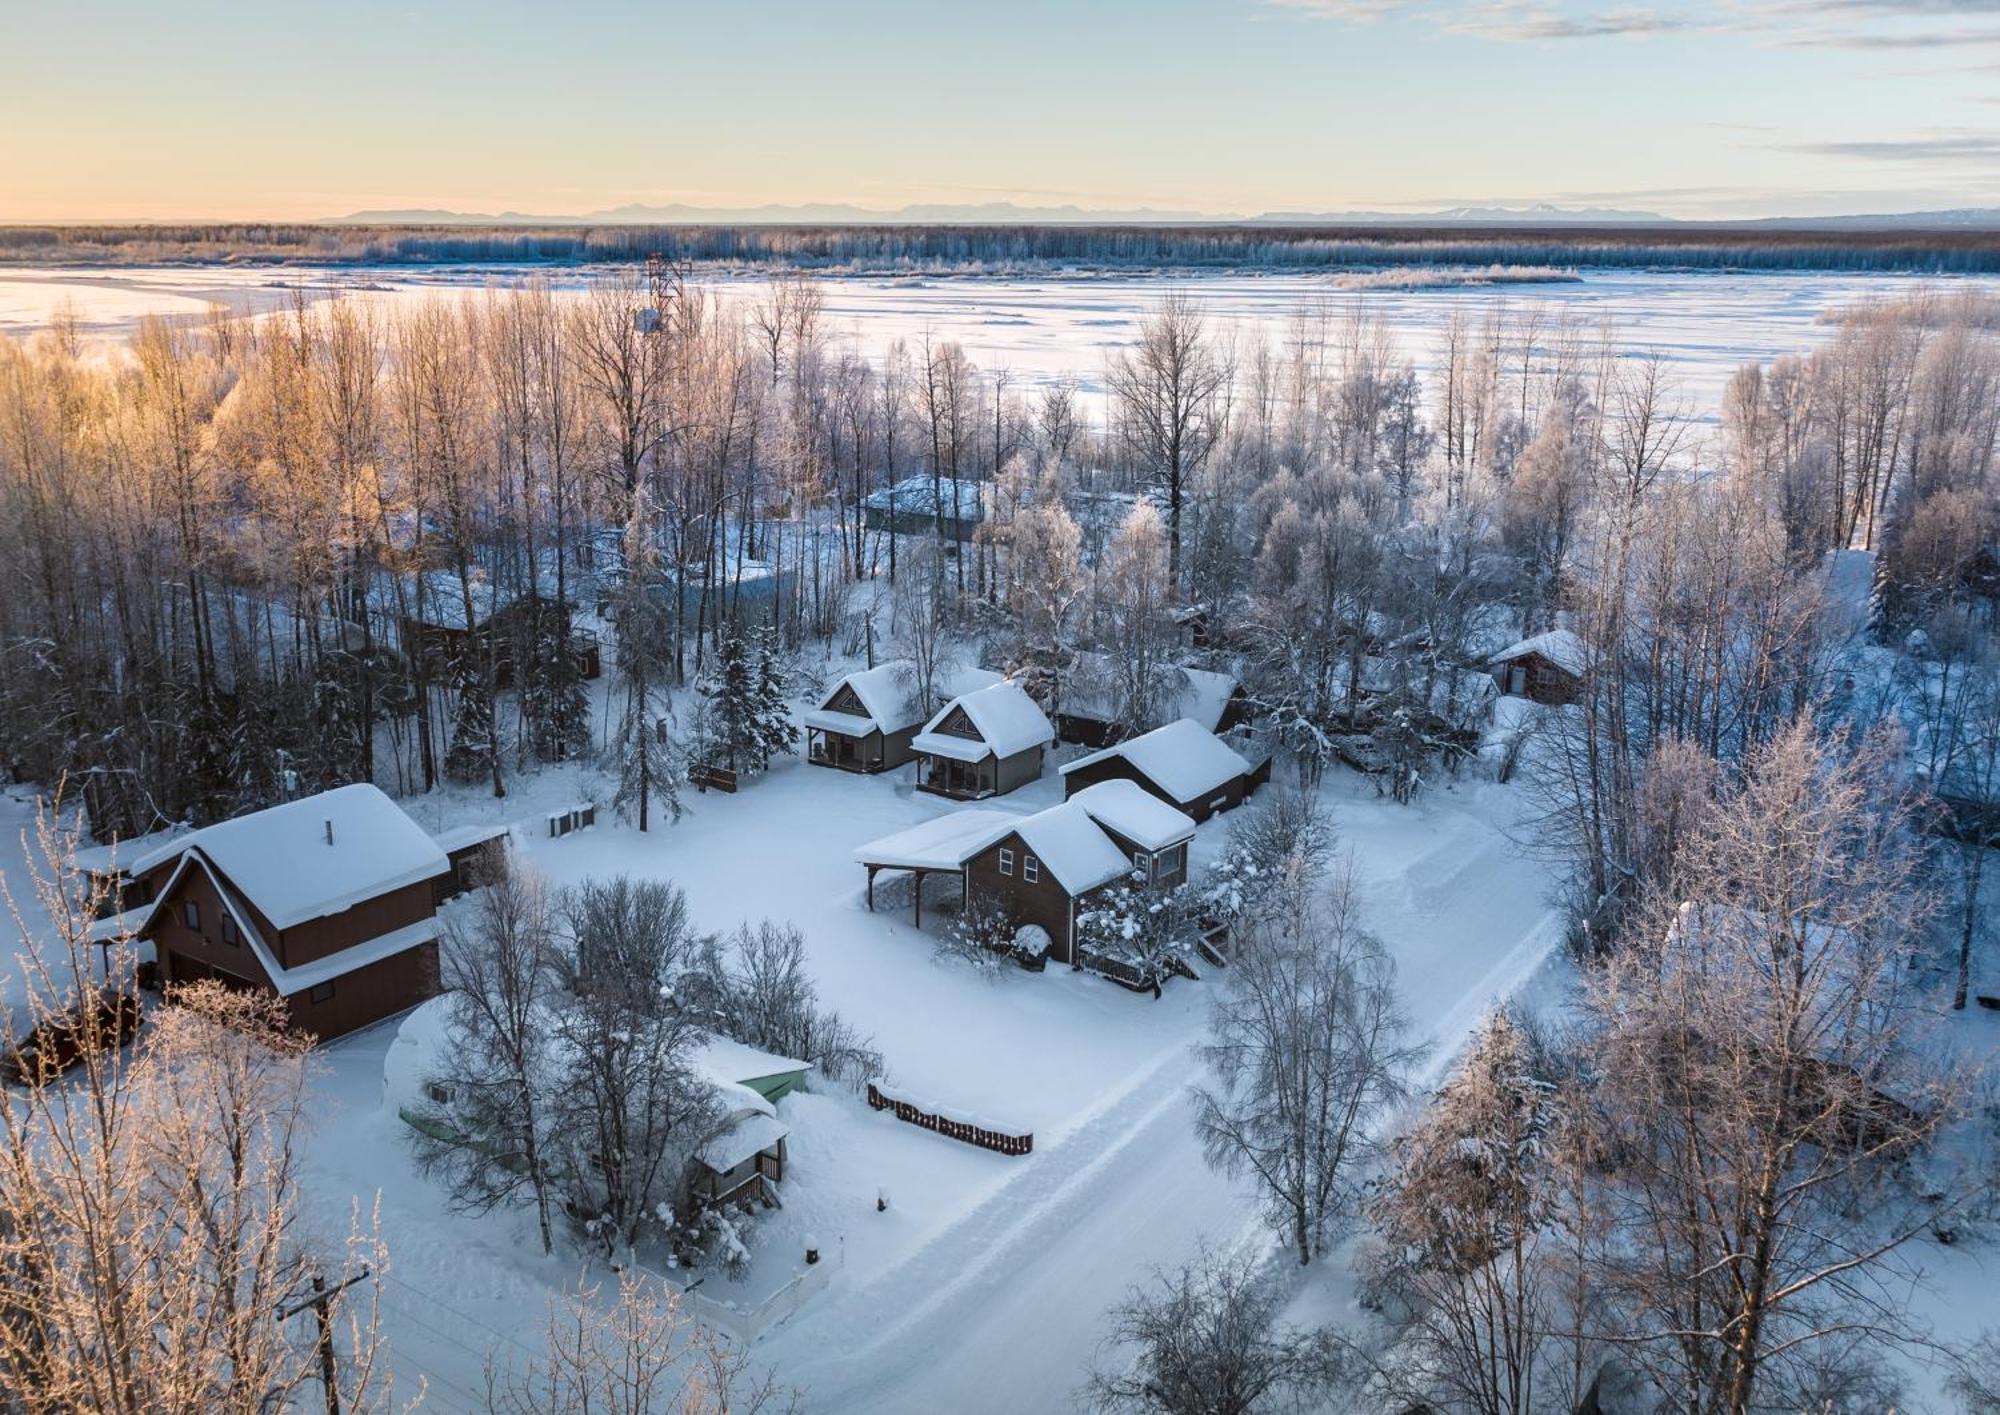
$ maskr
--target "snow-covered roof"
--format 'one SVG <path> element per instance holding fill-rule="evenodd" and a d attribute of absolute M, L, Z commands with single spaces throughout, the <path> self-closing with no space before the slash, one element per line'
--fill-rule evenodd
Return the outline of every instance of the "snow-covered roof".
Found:
<path fill-rule="evenodd" d="M 1178 801 L 1193 801 L 1252 770 L 1250 764 L 1225 742 L 1193 720 L 1184 718 L 1063 765 L 1060 769 L 1064 774 L 1119 756 Z"/>
<path fill-rule="evenodd" d="M 900 479 L 890 487 L 879 488 L 865 496 L 863 503 L 867 508 L 884 511 L 894 510 L 898 514 L 919 514 L 936 516 L 939 504 L 946 515 L 967 521 L 982 519 L 984 512 L 984 484 L 966 479 L 939 478 L 934 492 L 932 479 L 927 473 Z"/>
<path fill-rule="evenodd" d="M 1175 665 L 1170 671 L 1175 680 L 1163 703 L 1163 711 L 1169 718 L 1189 717 L 1213 732 L 1240 684 L 1232 674 Z M 1111 659 L 1105 654 L 1079 653 L 1075 675 L 1064 684 L 1062 707 L 1064 714 L 1100 721 L 1111 721 L 1118 715 L 1116 676 Z"/>
<path fill-rule="evenodd" d="M 790 1129 L 772 1115 L 753 1114 L 740 1119 L 727 1131 L 711 1140 L 698 1151 L 696 1158 L 705 1166 L 718 1173 L 725 1173 L 761 1153 L 774 1147 L 788 1136 Z"/>
<path fill-rule="evenodd" d="M 1011 829 L 1071 896 L 1083 893 L 1133 870 L 1133 863 L 1095 822 L 1089 812 L 1073 800 L 1017 820 Z"/>
<path fill-rule="evenodd" d="M 140 873 L 132 867 L 134 861 L 153 855 L 171 842 L 185 837 L 190 831 L 185 824 L 177 824 L 158 831 L 101 845 L 82 846 L 73 850 L 73 862 L 79 871 L 91 874 L 107 874 L 121 870 L 130 873 Z"/>
<path fill-rule="evenodd" d="M 913 664 L 900 660 L 849 673 L 830 688 L 817 708 L 805 714 L 806 726 L 858 735 L 877 729 L 888 735 L 916 725 L 924 719 L 926 705 L 914 701 Z M 835 711 L 828 706 L 844 686 L 851 688 L 867 713 L 866 718 Z"/>
<path fill-rule="evenodd" d="M 942 702 L 1004 682 L 1005 675 L 994 670 L 973 666 L 957 666 L 940 670 L 934 688 Z"/>
<path fill-rule="evenodd" d="M 852 854 L 859 863 L 891 868 L 949 871 L 962 868 L 965 862 L 1022 819 L 1010 812 L 985 809 L 967 809 L 947 813 L 857 848 Z"/>
<path fill-rule="evenodd" d="M 1492 656 L 1489 662 L 1497 664 L 1509 662 L 1532 654 L 1544 658 L 1569 674 L 1580 676 L 1586 671 L 1589 656 L 1587 646 L 1579 636 L 1567 629 L 1553 629 L 1520 641 Z"/>
<path fill-rule="evenodd" d="M 465 825 L 441 832 L 433 837 L 438 847 L 448 855 L 502 838 L 509 834 L 510 827 L 505 824 L 489 824 L 485 825 Z"/>
<path fill-rule="evenodd" d="M 1095 784 L 1078 792 L 1069 800 L 1082 807 L 1095 821 L 1149 851 L 1161 850 L 1192 837 L 1197 830 L 1196 821 L 1130 780 L 1116 779 Z"/>
<path fill-rule="evenodd" d="M 968 762 L 981 760 L 989 754 L 1003 758 L 1052 742 L 1055 735 L 1049 720 L 1032 698 L 1016 684 L 1004 681 L 955 698 L 934 715 L 913 741 L 914 750 Z M 982 740 L 974 742 L 937 731 L 961 707 Z"/>
<path fill-rule="evenodd" d="M 278 930 L 343 911 L 363 901 L 446 872 L 450 864 L 440 846 L 376 786 L 356 783 L 215 824 L 182 836 L 129 863 L 130 871 L 141 874 L 178 855 L 197 852 L 209 859 Z"/>
<path fill-rule="evenodd" d="M 698 1067 L 713 1077 L 733 1084 L 745 1084 L 754 1080 L 791 1073 L 812 1071 L 813 1063 L 763 1051 L 718 1034 L 712 1034 L 694 1049 L 693 1060 Z"/>

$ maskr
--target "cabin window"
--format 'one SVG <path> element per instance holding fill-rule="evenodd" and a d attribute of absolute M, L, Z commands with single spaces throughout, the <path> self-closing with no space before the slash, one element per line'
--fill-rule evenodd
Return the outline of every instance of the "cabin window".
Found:
<path fill-rule="evenodd" d="M 326 982 L 315 986 L 309 991 L 308 1000 L 312 1003 L 316 1004 L 330 1001 L 334 995 L 334 983 Z"/>
<path fill-rule="evenodd" d="M 1510 666 L 1508 674 L 1508 693 L 1516 696 L 1524 694 L 1526 690 L 1526 670 L 1525 666 L 1517 664 Z"/>
<path fill-rule="evenodd" d="M 225 910 L 220 921 L 221 936 L 224 943 L 233 945 L 238 942 L 238 931 L 234 916 Z"/>
<path fill-rule="evenodd" d="M 1022 866 L 1022 881 L 1033 884 L 1039 882 L 1040 871 L 1038 858 L 1030 854 L 1023 857 Z"/>
<path fill-rule="evenodd" d="M 1150 878 L 1151 874 L 1152 856 L 1145 851 L 1133 851 L 1132 861 L 1136 870 Z"/>
<path fill-rule="evenodd" d="M 1002 848 L 998 855 L 998 870 L 1000 875 L 1010 877 L 1014 874 L 1014 852 L 1010 849 Z"/>
<path fill-rule="evenodd" d="M 427 1097 L 434 1103 L 441 1106 L 451 1105 L 452 1095 L 450 1088 L 443 1084 L 436 1082 L 430 1082 L 425 1085 L 424 1090 Z"/>
<path fill-rule="evenodd" d="M 199 902 L 191 898 L 184 901 L 183 911 L 185 924 L 188 929 L 197 931 L 201 928 Z"/>

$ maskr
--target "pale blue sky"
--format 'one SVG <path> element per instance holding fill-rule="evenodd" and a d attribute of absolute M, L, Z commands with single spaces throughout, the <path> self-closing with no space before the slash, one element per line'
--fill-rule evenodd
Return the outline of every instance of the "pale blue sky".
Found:
<path fill-rule="evenodd" d="M 717 205 L 840 200 L 870 206 L 993 200 L 1244 213 L 1548 201 L 1719 216 L 2000 205 L 2000 0 L 1201 0 L 1028 0 L 982 5 L 886 0 L 570 0 L 570 4 L 499 0 L 0 0 L 0 219 L 323 217 L 370 206 L 578 212 L 636 201 Z"/>

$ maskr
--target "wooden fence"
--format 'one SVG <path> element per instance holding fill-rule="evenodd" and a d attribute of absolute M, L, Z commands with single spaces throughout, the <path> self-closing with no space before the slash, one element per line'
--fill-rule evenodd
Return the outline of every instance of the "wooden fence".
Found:
<path fill-rule="evenodd" d="M 997 1131 L 949 1117 L 883 1091 L 877 1082 L 871 1081 L 866 1089 L 869 1106 L 878 1110 L 891 1110 L 901 1120 L 956 1140 L 1007 1155 L 1020 1156 L 1032 1153 L 1033 1133 L 1017 1134 Z"/>

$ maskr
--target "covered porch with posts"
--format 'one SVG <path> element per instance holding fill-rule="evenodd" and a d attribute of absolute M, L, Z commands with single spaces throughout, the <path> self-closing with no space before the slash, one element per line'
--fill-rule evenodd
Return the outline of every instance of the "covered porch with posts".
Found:
<path fill-rule="evenodd" d="M 921 927 L 922 886 L 931 875 L 957 875 L 961 881 L 961 903 L 966 862 L 1018 822 L 1019 817 L 1010 812 L 972 809 L 948 813 L 855 849 L 854 858 L 867 870 L 866 898 L 869 911 L 874 912 L 876 877 L 885 870 L 906 873 L 913 877 L 913 925 Z"/>
<path fill-rule="evenodd" d="M 916 784 L 917 789 L 959 800 L 981 799 L 998 793 L 998 763 L 990 752 L 976 759 L 964 760 L 934 752 L 919 754 Z"/>
<path fill-rule="evenodd" d="M 864 734 L 807 724 L 806 730 L 807 758 L 811 763 L 859 773 L 874 773 L 883 770 L 886 765 L 882 735 L 871 728 Z"/>

